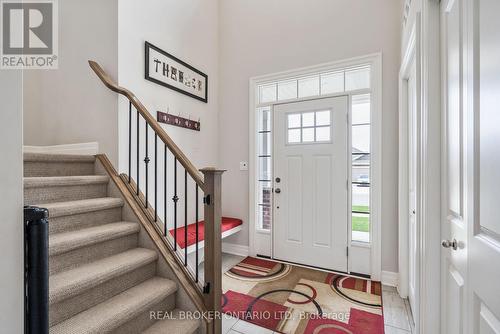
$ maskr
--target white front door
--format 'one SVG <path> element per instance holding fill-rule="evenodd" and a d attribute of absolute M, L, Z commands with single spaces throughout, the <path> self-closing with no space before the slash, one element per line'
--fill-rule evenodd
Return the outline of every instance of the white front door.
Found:
<path fill-rule="evenodd" d="M 277 105 L 274 109 L 274 145 L 275 149 L 274 176 L 274 191 L 275 221 L 273 238 L 274 258 L 306 265 L 347 272 L 348 174 L 348 137 L 347 126 L 348 100 L 346 96 Z"/>
<path fill-rule="evenodd" d="M 417 154 L 417 105 L 416 96 L 417 92 L 416 79 L 416 63 L 415 58 L 410 66 L 407 88 L 408 118 L 408 182 L 409 189 L 408 200 L 409 217 L 408 234 L 409 275 L 408 294 L 409 304 L 414 315 L 416 308 L 416 286 L 418 274 L 417 233 Z"/>
<path fill-rule="evenodd" d="M 498 108 L 500 93 L 500 23 L 496 15 L 500 12 L 500 2 L 496 0 L 446 0 L 441 3 L 443 66 L 444 147 L 444 191 L 442 229 L 443 237 L 442 262 L 442 320 L 442 333 L 452 334 L 487 334 L 500 333 L 500 296 L 498 285 L 500 278 L 500 221 L 498 215 L 500 180 L 500 115 Z"/>

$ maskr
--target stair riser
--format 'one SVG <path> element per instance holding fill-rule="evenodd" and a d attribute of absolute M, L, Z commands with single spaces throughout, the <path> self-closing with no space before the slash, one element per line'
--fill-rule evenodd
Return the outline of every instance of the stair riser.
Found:
<path fill-rule="evenodd" d="M 50 218 L 50 211 L 49 214 L 49 234 L 65 232 L 80 229 L 97 226 L 122 220 L 122 208 L 119 207 L 79 214 Z"/>
<path fill-rule="evenodd" d="M 120 276 L 105 282 L 80 294 L 59 302 L 50 305 L 50 327 L 67 319 L 116 295 L 154 276 L 156 272 L 156 260 L 150 263 L 134 270 L 128 272 Z"/>
<path fill-rule="evenodd" d="M 165 312 L 173 310 L 175 307 L 175 294 L 172 294 L 160 302 L 150 307 L 139 315 L 131 319 L 127 322 L 110 333 L 115 334 L 133 334 L 140 333 L 146 329 L 154 324 L 157 320 L 151 318 L 151 312 L 156 312 L 160 311 Z"/>
<path fill-rule="evenodd" d="M 24 191 L 24 204 L 41 204 L 45 203 L 69 201 L 105 197 L 107 193 L 107 183 L 97 183 L 95 184 L 76 185 L 66 186 L 60 186 L 40 187 L 26 188 Z"/>
<path fill-rule="evenodd" d="M 137 247 L 138 239 L 137 233 L 135 233 L 130 235 L 86 247 L 79 248 L 75 250 L 65 253 L 51 256 L 49 260 L 49 274 L 52 275 L 62 271 L 71 269 L 87 263 L 101 259 Z"/>
<path fill-rule="evenodd" d="M 92 175 L 94 174 L 94 162 L 47 162 L 29 161 L 24 162 L 24 177 L 36 177 L 59 176 L 69 176 Z"/>

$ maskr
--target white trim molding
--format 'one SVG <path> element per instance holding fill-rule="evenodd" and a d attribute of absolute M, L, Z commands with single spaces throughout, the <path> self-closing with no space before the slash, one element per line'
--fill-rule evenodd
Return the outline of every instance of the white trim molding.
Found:
<path fill-rule="evenodd" d="M 416 310 L 412 310 L 415 322 L 415 333 L 440 333 L 440 303 L 436 302 L 440 295 L 440 273 L 441 201 L 441 121 L 440 36 L 440 8 L 439 1 L 422 1 L 420 11 L 415 11 L 412 21 L 407 22 L 412 29 L 405 31 L 409 38 L 408 47 L 403 51 L 402 68 L 400 75 L 400 153 L 399 188 L 400 236 L 399 291 L 404 298 L 408 293 L 408 252 L 406 239 L 408 235 L 407 225 L 408 207 L 403 196 L 407 196 L 407 163 L 404 158 L 408 148 L 404 149 L 406 136 L 402 135 L 406 132 L 406 128 L 404 84 L 404 67 L 413 51 L 417 64 L 417 107 L 418 117 L 418 144 L 417 153 L 418 157 L 417 184 L 417 265 L 418 275 L 416 281 Z"/>
<path fill-rule="evenodd" d="M 225 253 L 241 256 L 245 257 L 249 255 L 249 248 L 248 246 L 230 243 L 223 242 L 222 245 L 222 252 Z"/>
<path fill-rule="evenodd" d="M 398 292 L 402 298 L 407 298 L 409 293 L 409 205 L 408 200 L 409 188 L 408 179 L 409 175 L 408 156 L 408 144 L 409 140 L 408 119 L 408 98 L 407 93 L 408 79 L 411 66 L 414 60 L 416 64 L 416 92 L 415 97 L 417 105 L 416 109 L 417 117 L 417 128 L 420 119 L 421 101 L 421 59 L 420 54 L 421 50 L 420 25 L 421 23 L 420 14 L 418 13 L 413 24 L 408 41 L 407 47 L 404 53 L 399 75 L 399 171 L 398 188 L 399 236 L 398 251 L 399 273 L 399 281 Z M 420 165 L 419 167 L 420 156 L 416 161 L 418 166 L 416 171 L 417 177 L 417 208 L 420 201 L 419 196 L 421 192 L 419 178 Z M 419 279 L 417 270 L 415 280 L 416 284 L 417 304 L 418 298 Z M 420 142 L 420 135 L 417 129 L 417 152 L 419 152 Z M 420 236 L 417 230 L 416 243 L 417 247 L 420 243 Z M 416 215 L 417 222 L 417 226 L 421 226 L 420 219 L 420 214 Z M 419 252 L 416 253 L 417 261 Z"/>
<path fill-rule="evenodd" d="M 385 285 L 393 287 L 398 287 L 399 283 L 399 274 L 398 272 L 382 271 L 381 274 L 381 282 L 384 286 Z"/>
<path fill-rule="evenodd" d="M 99 153 L 99 149 L 98 142 L 90 142 L 86 143 L 81 143 L 69 144 L 46 146 L 23 146 L 23 153 L 34 153 L 57 154 L 84 155 L 95 155 Z"/>
<path fill-rule="evenodd" d="M 439 1 L 422 1 L 422 10 L 421 27 L 422 49 L 421 53 L 422 79 L 421 89 L 422 95 L 422 121 L 421 125 L 422 147 L 422 161 L 421 184 L 422 188 L 421 211 L 421 219 L 422 225 L 420 231 L 421 238 L 420 275 L 420 307 L 419 311 L 420 319 L 414 319 L 417 321 L 416 328 L 416 333 L 440 333 L 440 303 L 435 302 L 440 294 L 441 259 L 439 255 L 441 251 L 441 119 L 441 113 L 440 38 L 440 7 Z"/>

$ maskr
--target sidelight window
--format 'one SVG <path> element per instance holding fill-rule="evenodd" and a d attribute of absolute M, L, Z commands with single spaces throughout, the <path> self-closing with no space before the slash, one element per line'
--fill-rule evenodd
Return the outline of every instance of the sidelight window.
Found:
<path fill-rule="evenodd" d="M 351 174 L 352 184 L 351 200 L 352 204 L 352 240 L 362 242 L 370 242 L 370 164 L 371 160 L 370 123 L 370 109 L 371 101 L 370 94 L 363 94 L 361 95 L 353 95 L 351 99 L 351 121 L 352 159 L 352 170 Z"/>
<path fill-rule="evenodd" d="M 258 108 L 258 173 L 258 228 L 265 230 L 269 230 L 271 225 L 272 199 L 272 159 L 271 161 L 272 154 L 271 111 L 270 107 Z"/>

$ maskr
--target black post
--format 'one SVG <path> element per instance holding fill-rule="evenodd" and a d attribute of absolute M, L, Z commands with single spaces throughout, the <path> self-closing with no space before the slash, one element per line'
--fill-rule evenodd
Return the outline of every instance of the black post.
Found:
<path fill-rule="evenodd" d="M 49 309 L 48 290 L 49 286 L 48 255 L 48 209 L 26 206 L 24 212 L 25 272 L 25 333 L 30 334 L 49 334 Z"/>
<path fill-rule="evenodd" d="M 128 143 L 128 181 L 129 185 L 131 181 L 131 153 L 132 133 L 132 129 L 131 131 L 132 125 L 132 104 L 133 103 L 129 102 L 129 131 L 128 136 L 129 134 Z"/>
<path fill-rule="evenodd" d="M 187 253 L 188 247 L 188 236 L 187 229 L 188 231 L 188 226 L 187 221 L 188 223 L 188 216 L 187 218 L 188 212 L 188 189 L 187 184 L 188 180 L 187 178 L 188 172 L 187 174 L 187 169 L 185 169 L 185 175 L 184 179 L 185 183 L 184 192 L 184 238 L 185 244 L 184 253 L 184 265 L 187 266 L 187 259 L 188 251 Z"/>
<path fill-rule="evenodd" d="M 167 234 L 167 147 L 165 143 L 164 148 L 164 235 L 166 238 Z"/>
<path fill-rule="evenodd" d="M 196 265 L 195 272 L 195 280 L 197 284 L 199 280 L 199 267 L 198 269 L 199 263 L 199 251 L 198 247 L 199 241 L 199 222 L 198 224 L 199 217 L 198 202 L 199 194 L 198 185 L 196 182 L 195 201 L 195 208 L 196 206 L 195 213 L 195 220 L 196 226 L 195 224 L 196 229 L 195 234 L 196 232 L 196 248 L 195 261 Z"/>

